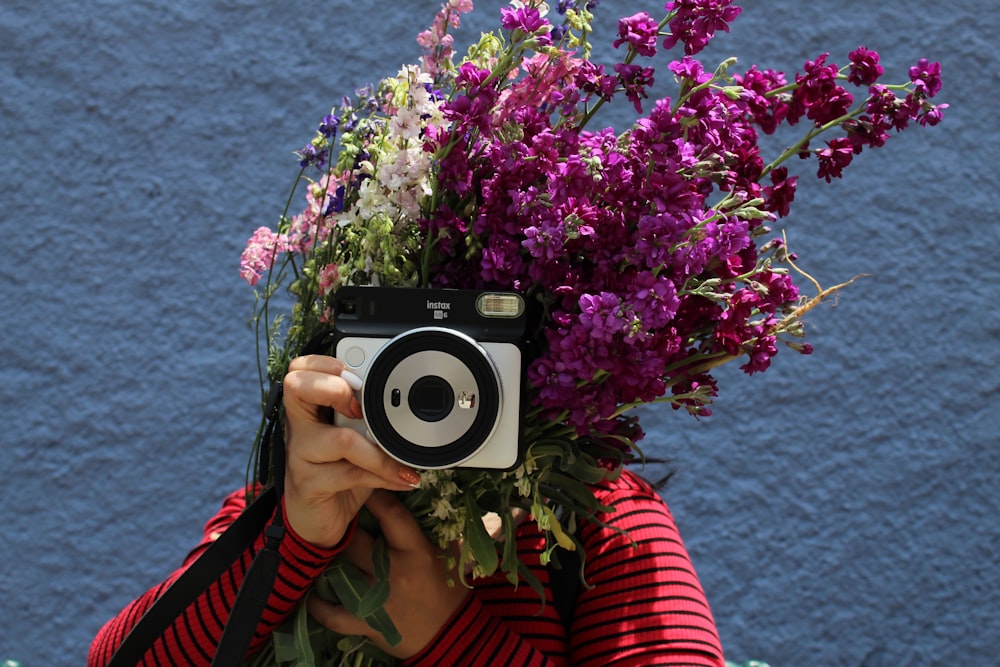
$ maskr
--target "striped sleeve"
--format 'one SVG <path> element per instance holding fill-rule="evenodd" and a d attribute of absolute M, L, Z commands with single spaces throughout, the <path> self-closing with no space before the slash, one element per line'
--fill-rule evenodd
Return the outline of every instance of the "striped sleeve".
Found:
<path fill-rule="evenodd" d="M 157 665 L 180 664 L 194 666 L 209 665 L 242 580 L 254 557 L 264 547 L 264 536 L 260 535 L 213 585 L 199 596 L 155 643 L 142 659 L 141 665 Z M 327 566 L 340 549 L 317 549 L 288 529 L 279 548 L 281 561 L 274 589 L 267 603 L 251 647 L 251 652 L 260 648 L 272 633 L 295 608 L 314 580 Z M 179 570 L 132 602 L 100 630 L 91 646 L 88 659 L 88 667 L 102 667 L 108 663 L 119 645 L 142 616 L 169 587 L 239 515 L 245 507 L 244 490 L 239 490 L 229 495 L 216 515 L 207 522 L 201 542 L 188 556 Z"/>
<path fill-rule="evenodd" d="M 704 593 L 669 509 L 650 486 L 633 474 L 626 471 L 601 500 L 615 509 L 605 517 L 608 528 L 588 523 L 580 527 L 580 536 L 587 554 L 585 573 L 591 588 L 581 590 L 571 628 L 571 665 L 685 665 L 705 667 L 720 667 L 724 665 L 723 655 L 714 620 Z"/>
<path fill-rule="evenodd" d="M 475 582 L 474 592 L 422 652 L 404 663 L 409 667 L 469 667 L 498 664 L 532 667 L 605 667 L 609 665 L 628 667 L 724 667 L 723 654 L 711 611 L 669 509 L 650 486 L 627 470 L 620 478 L 594 490 L 600 501 L 616 510 L 603 517 L 607 525 L 582 524 L 579 533 L 586 555 L 586 579 L 592 588 L 580 588 L 569 632 L 555 610 L 549 570 L 539 559 L 545 540 L 531 521 L 522 524 L 517 533 L 519 555 L 544 588 L 546 605 L 524 580 L 515 589 L 500 575 Z"/>

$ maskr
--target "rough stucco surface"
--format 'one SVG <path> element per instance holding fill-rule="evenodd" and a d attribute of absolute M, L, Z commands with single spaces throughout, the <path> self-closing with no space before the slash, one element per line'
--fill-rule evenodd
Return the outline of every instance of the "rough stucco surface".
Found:
<path fill-rule="evenodd" d="M 275 221 L 296 168 L 289 153 L 309 139 L 316 122 L 342 94 L 413 59 L 412 36 L 428 22 L 438 2 L 220 0 L 41 2 L 6 0 L 0 4 L 0 249 L 0 400 L 4 533 L 0 543 L 0 659 L 18 659 L 27 667 L 82 664 L 91 637 L 108 616 L 176 566 L 225 491 L 239 484 L 256 423 L 255 344 L 246 327 L 253 295 L 237 276 L 238 253 L 253 228 Z M 771 371 L 751 378 L 726 370 L 714 417 L 699 423 L 665 409 L 646 413 L 647 453 L 671 459 L 678 473 L 666 492 L 708 593 L 731 660 L 764 659 L 774 667 L 992 664 L 1000 647 L 1000 521 L 997 514 L 998 437 L 997 189 L 998 16 L 982 0 L 866 2 L 858 0 L 772 0 L 751 5 L 706 61 L 737 52 L 744 60 L 791 71 L 825 50 L 840 64 L 858 43 L 878 49 L 896 79 L 921 55 L 943 61 L 949 110 L 944 126 L 895 137 L 883 152 L 863 155 L 844 180 L 827 186 L 804 177 L 789 236 L 806 267 L 824 284 L 871 274 L 809 319 L 814 356 L 780 355 Z M 660 4 L 604 0 L 599 8 L 606 21 Z M 495 15 L 499 1 L 481 2 L 479 24 Z"/>

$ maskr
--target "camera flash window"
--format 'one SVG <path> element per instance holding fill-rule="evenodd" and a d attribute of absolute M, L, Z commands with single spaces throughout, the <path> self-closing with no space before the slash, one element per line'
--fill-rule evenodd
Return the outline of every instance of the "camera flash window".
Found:
<path fill-rule="evenodd" d="M 481 316 L 491 318 L 518 318 L 524 311 L 524 301 L 520 295 L 513 293 L 483 293 L 476 299 L 476 308 Z"/>

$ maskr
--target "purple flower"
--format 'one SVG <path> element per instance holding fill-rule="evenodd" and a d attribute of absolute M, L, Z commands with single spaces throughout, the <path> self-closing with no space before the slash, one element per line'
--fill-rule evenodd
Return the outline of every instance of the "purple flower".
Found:
<path fill-rule="evenodd" d="M 938 105 L 927 105 L 917 117 L 918 123 L 923 126 L 934 126 L 940 123 L 943 119 L 943 110 L 950 106 L 947 104 L 940 104 Z"/>
<path fill-rule="evenodd" d="M 632 101 L 637 114 L 642 112 L 641 100 L 647 97 L 646 88 L 654 83 L 654 69 L 650 67 L 643 67 L 622 63 L 614 64 L 614 69 L 618 75 L 619 79 L 624 87 L 627 98 Z"/>
<path fill-rule="evenodd" d="M 470 89 L 477 89 L 488 80 L 490 73 L 490 69 L 481 69 L 472 62 L 464 62 L 458 69 L 455 80 L 457 85 L 467 87 Z"/>
<path fill-rule="evenodd" d="M 779 217 L 784 217 L 789 214 L 790 206 L 793 201 L 798 178 L 794 176 L 789 179 L 787 167 L 782 166 L 774 169 L 771 173 L 772 185 L 764 187 L 764 192 L 767 209 Z"/>
<path fill-rule="evenodd" d="M 444 105 L 444 116 L 449 120 L 454 121 L 463 129 L 475 128 L 484 133 L 488 131 L 490 123 L 490 115 L 498 94 L 494 87 L 485 84 L 489 83 L 490 71 L 479 68 L 471 62 L 466 62 L 459 69 L 456 79 L 457 84 L 467 87 L 467 94 L 456 94 L 454 98 Z"/>
<path fill-rule="evenodd" d="M 668 12 L 675 12 L 669 23 L 670 34 L 664 40 L 664 48 L 671 49 L 679 41 L 683 43 L 686 55 L 693 55 L 702 51 L 712 38 L 717 30 L 729 32 L 729 24 L 741 13 L 741 8 L 732 4 L 732 0 L 671 0 L 666 3 L 665 8 Z"/>
<path fill-rule="evenodd" d="M 628 43 L 639 55 L 648 57 L 655 56 L 659 27 L 657 21 L 653 19 L 645 12 L 640 12 L 629 17 L 624 17 L 618 20 L 618 30 L 619 38 L 613 43 L 613 47 L 617 48 L 624 43 Z"/>
<path fill-rule="evenodd" d="M 517 8 L 507 7 L 501 9 L 501 26 L 507 31 L 521 31 L 526 34 L 535 36 L 542 45 L 551 43 L 548 33 L 536 34 L 545 27 L 550 26 L 549 22 L 541 16 L 539 10 L 533 7 L 525 7 Z"/>
<path fill-rule="evenodd" d="M 756 66 L 752 66 L 744 75 L 734 75 L 734 80 L 744 88 L 744 100 L 753 116 L 754 122 L 767 134 L 774 134 L 778 125 L 786 119 L 789 107 L 784 98 L 778 95 L 768 96 L 769 92 L 785 85 L 786 81 L 783 73 L 772 70 L 758 70 Z"/>
<path fill-rule="evenodd" d="M 926 58 L 921 58 L 916 65 L 909 69 L 909 79 L 916 85 L 917 89 L 922 91 L 930 98 L 934 97 L 940 90 L 942 86 L 941 71 L 941 66 L 940 62 L 929 62 Z"/>
<path fill-rule="evenodd" d="M 754 276 L 755 287 L 761 296 L 761 301 L 759 308 L 763 311 L 774 312 L 784 305 L 793 303 L 798 299 L 799 293 L 798 287 L 794 283 L 790 275 L 767 270 Z"/>
<path fill-rule="evenodd" d="M 597 7 L 599 3 L 599 0 L 587 0 L 584 2 L 580 2 L 580 0 L 559 0 L 557 7 L 557 11 L 561 14 L 565 14 L 570 9 L 577 9 L 578 6 L 582 5 L 585 10 L 590 11 Z"/>
<path fill-rule="evenodd" d="M 838 178 L 842 176 L 843 169 L 851 163 L 855 151 L 850 139 L 843 137 L 827 140 L 827 148 L 822 149 L 817 152 L 819 164 L 817 176 L 831 182 L 832 178 Z"/>
<path fill-rule="evenodd" d="M 584 332 L 591 337 L 603 341 L 610 342 L 615 335 L 622 334 L 625 330 L 621 300 L 612 292 L 602 292 L 598 294 L 584 294 L 579 299 L 580 316 L 578 321 Z"/>
<path fill-rule="evenodd" d="M 677 296 L 676 285 L 664 274 L 655 274 L 651 271 L 645 271 L 638 274 L 632 283 L 628 302 L 636 318 L 630 335 L 650 335 L 653 331 L 664 328 L 674 318 L 680 304 Z"/>
<path fill-rule="evenodd" d="M 328 139 L 332 138 L 336 133 L 340 122 L 338 117 L 332 113 L 323 118 L 319 125 L 318 131 L 325 137 Z"/>
<path fill-rule="evenodd" d="M 617 88 L 618 80 L 615 76 L 606 75 L 604 66 L 595 64 L 588 60 L 583 60 L 577 71 L 574 84 L 583 92 L 589 94 L 595 94 L 605 101 L 611 100 Z"/>
<path fill-rule="evenodd" d="M 778 350 L 776 344 L 776 338 L 772 335 L 762 335 L 757 337 L 748 353 L 749 360 L 739 367 L 748 374 L 765 371 L 769 368 L 772 357 L 777 354 Z"/>
<path fill-rule="evenodd" d="M 836 83 L 839 71 L 835 64 L 827 64 L 826 59 L 829 54 L 823 54 L 815 60 L 805 62 L 805 73 L 796 76 L 797 86 L 792 95 L 792 101 L 788 120 L 793 123 L 804 114 L 817 125 L 822 125 L 845 115 L 853 101 L 853 96 Z"/>
<path fill-rule="evenodd" d="M 879 64 L 879 53 L 860 46 L 849 54 L 851 64 L 848 76 L 848 81 L 855 85 L 873 85 L 884 72 L 884 68 Z"/>
<path fill-rule="evenodd" d="M 671 62 L 668 67 L 678 78 L 689 80 L 695 86 L 702 84 L 712 79 L 713 75 L 705 71 L 701 62 L 689 56 L 686 56 L 680 60 Z"/>
<path fill-rule="evenodd" d="M 296 153 L 299 158 L 299 167 L 306 168 L 310 166 L 314 166 L 321 169 L 326 164 L 327 152 L 319 149 L 311 143 L 305 146 Z"/>

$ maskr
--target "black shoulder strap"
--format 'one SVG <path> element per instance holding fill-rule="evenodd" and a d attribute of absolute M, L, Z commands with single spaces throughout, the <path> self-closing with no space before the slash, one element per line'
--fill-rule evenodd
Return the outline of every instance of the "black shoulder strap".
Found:
<path fill-rule="evenodd" d="M 579 551 L 573 550 L 558 549 L 558 567 L 550 560 L 548 567 L 550 584 L 553 598 L 553 604 L 568 634 L 570 630 L 581 585 L 580 574 L 581 557 Z"/>
<path fill-rule="evenodd" d="M 134 667 L 141 662 L 143 656 L 153 644 L 193 600 L 219 578 L 245 549 L 261 532 L 277 506 L 277 491 L 271 486 L 255 499 L 230 526 L 163 594 L 143 616 L 130 632 L 109 662 L 108 667 Z"/>
<path fill-rule="evenodd" d="M 211 665 L 224 666 L 242 664 L 262 613 L 272 590 L 280 564 L 279 546 L 285 532 L 282 512 L 275 512 L 283 492 L 285 444 L 278 417 L 283 395 L 282 383 L 278 382 L 271 385 L 265 411 L 265 427 L 261 443 L 259 482 L 268 486 L 223 533 L 156 601 L 133 628 L 113 656 L 107 667 L 135 667 L 154 643 L 198 596 L 212 585 L 258 537 L 263 531 L 266 537 L 265 546 L 255 557 L 241 584 Z"/>

